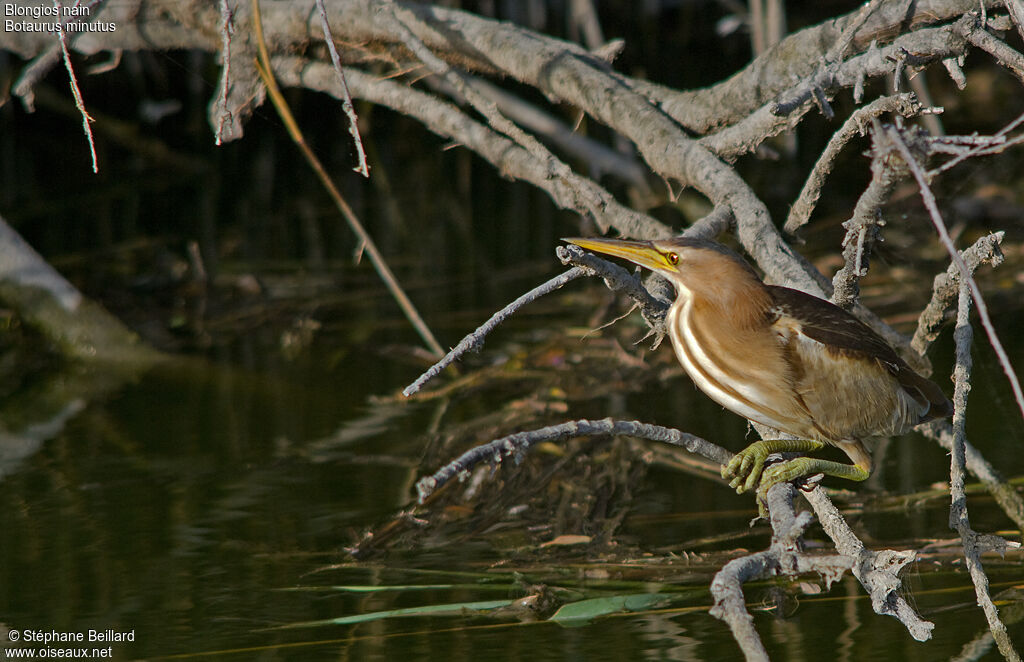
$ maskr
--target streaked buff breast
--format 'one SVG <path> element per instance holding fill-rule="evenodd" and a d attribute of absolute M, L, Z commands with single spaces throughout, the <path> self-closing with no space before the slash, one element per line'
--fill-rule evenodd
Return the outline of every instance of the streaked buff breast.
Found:
<path fill-rule="evenodd" d="M 792 371 L 776 337 L 764 328 L 738 329 L 734 326 L 716 325 L 717 316 L 695 314 L 691 298 L 680 298 L 670 310 L 667 322 L 678 331 L 671 337 L 677 358 L 696 385 L 714 400 L 731 411 L 746 418 L 804 438 L 820 438 L 809 413 L 796 396 L 792 388 Z"/>

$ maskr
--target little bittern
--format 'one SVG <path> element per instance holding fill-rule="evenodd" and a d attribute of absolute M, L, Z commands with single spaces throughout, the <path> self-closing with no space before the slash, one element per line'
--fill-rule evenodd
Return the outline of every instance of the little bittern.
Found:
<path fill-rule="evenodd" d="M 676 288 L 676 299 L 667 313 L 666 327 L 678 360 L 698 387 L 719 404 L 743 417 L 797 437 L 793 439 L 758 441 L 748 446 L 722 468 L 722 474 L 739 493 L 819 473 L 859 481 L 869 477 L 872 462 L 864 440 L 901 434 L 923 421 L 949 416 L 953 407 L 937 385 L 914 372 L 883 339 L 856 318 L 831 303 L 797 290 L 764 284 L 753 269 L 737 254 L 716 242 L 683 238 L 654 241 L 570 238 L 565 240 L 580 247 L 625 259 L 666 277 Z M 827 444 L 838 446 L 852 459 L 853 465 L 802 456 L 764 468 L 765 459 L 774 452 L 819 450 Z"/>

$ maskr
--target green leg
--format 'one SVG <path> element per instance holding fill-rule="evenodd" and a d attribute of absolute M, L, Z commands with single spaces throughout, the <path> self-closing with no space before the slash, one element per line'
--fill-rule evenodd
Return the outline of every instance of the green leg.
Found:
<path fill-rule="evenodd" d="M 800 477 L 822 473 L 826 475 L 857 481 L 864 481 L 870 474 L 870 468 L 859 464 L 849 465 L 817 458 L 801 457 L 778 463 L 764 469 L 764 463 L 769 454 L 780 452 L 813 452 L 824 447 L 825 443 L 812 440 L 763 440 L 752 444 L 738 454 L 723 468 L 721 473 L 723 478 L 731 479 L 730 484 L 739 494 L 757 488 L 763 493 L 773 485 L 784 482 L 788 482 Z"/>
<path fill-rule="evenodd" d="M 757 490 L 759 513 L 763 518 L 768 519 L 767 506 L 767 490 L 777 484 L 791 481 L 797 478 L 821 474 L 857 481 L 863 481 L 871 474 L 867 468 L 857 465 L 849 465 L 837 462 L 808 457 L 800 457 L 787 461 L 774 464 L 762 471 L 760 484 Z"/>
<path fill-rule="evenodd" d="M 723 466 L 721 474 L 724 479 L 731 479 L 730 487 L 735 488 L 738 494 L 752 490 L 759 484 L 764 470 L 764 462 L 769 455 L 779 452 L 810 452 L 820 450 L 825 444 L 817 441 L 804 439 L 778 439 L 759 441 L 751 444 L 745 449 L 736 454 L 728 464 Z M 797 460 L 792 460 L 769 467 L 770 470 L 790 464 Z M 774 482 L 780 482 L 791 479 L 778 479 Z"/>
<path fill-rule="evenodd" d="M 759 488 L 766 490 L 773 485 L 790 481 L 803 476 L 810 476 L 821 473 L 827 475 L 855 481 L 864 481 L 870 474 L 869 469 L 856 465 L 851 465 L 810 457 L 800 457 L 773 465 L 763 471 Z"/>

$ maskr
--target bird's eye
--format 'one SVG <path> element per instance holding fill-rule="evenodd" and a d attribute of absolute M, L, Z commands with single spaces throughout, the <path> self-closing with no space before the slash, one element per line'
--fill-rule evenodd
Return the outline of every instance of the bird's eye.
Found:
<path fill-rule="evenodd" d="M 669 252 L 666 256 L 667 261 L 672 265 L 677 265 L 679 261 L 679 257 L 677 253 L 673 252 Z"/>

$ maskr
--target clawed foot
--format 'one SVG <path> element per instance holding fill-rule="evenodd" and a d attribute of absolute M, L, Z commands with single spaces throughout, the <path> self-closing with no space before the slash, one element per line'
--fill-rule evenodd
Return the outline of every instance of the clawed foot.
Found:
<path fill-rule="evenodd" d="M 795 480 L 802 477 L 820 474 L 858 481 L 865 480 L 870 474 L 870 460 L 865 451 L 859 455 L 857 464 L 850 465 L 809 457 L 798 457 L 765 466 L 767 458 L 775 452 L 812 452 L 823 447 L 824 443 L 813 440 L 763 440 L 754 443 L 738 453 L 721 470 L 721 474 L 739 494 L 757 489 L 759 510 L 762 516 L 766 516 L 766 496 L 769 489 L 775 485 Z"/>
<path fill-rule="evenodd" d="M 723 466 L 721 474 L 738 493 L 744 493 L 758 487 L 764 492 L 773 485 L 793 480 L 801 476 L 821 472 L 831 475 L 862 481 L 868 474 L 867 469 L 804 457 L 780 462 L 765 468 L 765 462 L 769 455 L 778 452 L 808 452 L 820 449 L 824 443 L 811 440 L 786 440 L 763 440 L 753 443 L 735 455 L 727 465 Z"/>
<path fill-rule="evenodd" d="M 752 490 L 762 481 L 762 475 L 768 472 L 764 469 L 765 460 L 773 451 L 767 442 L 760 441 L 752 444 L 735 455 L 728 464 L 723 466 L 721 470 L 721 477 L 730 481 L 729 485 L 739 494 Z"/>
<path fill-rule="evenodd" d="M 755 442 L 734 456 L 730 462 L 722 467 L 721 474 L 723 478 L 730 480 L 730 486 L 740 494 L 756 489 L 760 517 L 767 518 L 767 493 L 770 488 L 778 484 L 792 481 L 802 476 L 815 473 L 816 460 L 804 457 L 778 462 L 765 467 L 766 460 L 773 453 L 778 451 L 776 440 Z"/>

